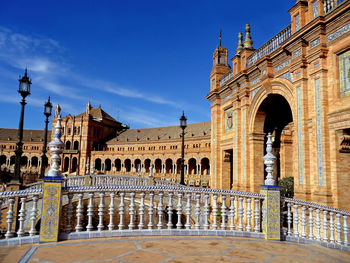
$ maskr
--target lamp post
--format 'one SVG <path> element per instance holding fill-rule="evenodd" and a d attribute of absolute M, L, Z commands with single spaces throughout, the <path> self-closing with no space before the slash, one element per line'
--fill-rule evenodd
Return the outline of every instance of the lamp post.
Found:
<path fill-rule="evenodd" d="M 184 138 L 185 132 L 184 132 L 187 125 L 186 121 L 187 121 L 186 117 L 184 115 L 184 111 L 180 119 L 180 126 L 182 129 L 182 147 L 181 164 L 181 179 L 180 184 L 185 185 L 184 178 Z"/>
<path fill-rule="evenodd" d="M 15 167 L 13 181 L 20 182 L 18 183 L 22 184 L 22 179 L 20 176 L 20 160 L 23 152 L 22 148 L 23 144 L 22 142 L 23 136 L 23 124 L 24 112 L 24 108 L 26 104 L 25 98 L 29 95 L 30 95 L 30 85 L 32 84 L 30 80 L 27 75 L 27 69 L 25 69 L 25 75 L 20 79 L 19 80 L 19 87 L 18 92 L 22 97 L 21 106 L 22 104 L 21 111 L 18 133 L 18 140 L 15 152 L 16 157 L 15 162 Z"/>
<path fill-rule="evenodd" d="M 45 169 L 48 163 L 48 160 L 46 155 L 47 149 L 47 136 L 48 126 L 49 120 L 48 120 L 51 115 L 52 109 L 52 105 L 50 101 L 50 97 L 48 97 L 48 101 L 44 104 L 44 115 L 46 116 L 45 125 L 44 139 L 43 152 L 41 164 L 41 168 L 40 177 L 41 179 L 45 177 Z"/>

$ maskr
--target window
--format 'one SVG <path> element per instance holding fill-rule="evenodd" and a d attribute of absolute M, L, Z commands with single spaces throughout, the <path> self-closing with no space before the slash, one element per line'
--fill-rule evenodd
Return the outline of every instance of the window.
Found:
<path fill-rule="evenodd" d="M 313 17 L 314 19 L 318 17 L 318 0 L 317 0 L 312 3 Z"/>
<path fill-rule="evenodd" d="M 338 56 L 339 79 L 340 87 L 340 96 L 341 98 L 345 97 L 350 96 L 350 50 L 349 50 Z"/>
<path fill-rule="evenodd" d="M 71 135 L 71 128 L 68 128 L 68 135 Z"/>
<path fill-rule="evenodd" d="M 237 74 L 237 63 L 236 62 L 234 66 L 234 70 L 235 72 L 233 73 Z"/>
<path fill-rule="evenodd" d="M 243 60 L 243 69 L 245 69 L 246 61 L 246 57 L 244 55 Z"/>
<path fill-rule="evenodd" d="M 300 28 L 300 17 L 298 13 L 295 17 L 295 31 L 298 31 Z"/>
<path fill-rule="evenodd" d="M 215 89 L 215 79 L 213 79 L 212 82 L 212 89 Z"/>

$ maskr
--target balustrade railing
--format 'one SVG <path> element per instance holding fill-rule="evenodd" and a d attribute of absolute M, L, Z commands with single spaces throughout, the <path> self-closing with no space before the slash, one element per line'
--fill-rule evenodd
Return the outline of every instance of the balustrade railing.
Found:
<path fill-rule="evenodd" d="M 307 240 L 330 243 L 331 244 L 336 244 L 342 246 L 349 246 L 348 235 L 349 231 L 347 219 L 350 215 L 350 211 L 347 211 L 330 207 L 295 199 L 287 198 L 283 199 L 284 206 L 283 218 L 284 233 L 288 240 L 293 240 L 293 238 L 303 238 Z"/>
<path fill-rule="evenodd" d="M 324 8 L 325 15 L 329 13 L 340 5 L 348 1 L 349 0 L 322 0 Z"/>

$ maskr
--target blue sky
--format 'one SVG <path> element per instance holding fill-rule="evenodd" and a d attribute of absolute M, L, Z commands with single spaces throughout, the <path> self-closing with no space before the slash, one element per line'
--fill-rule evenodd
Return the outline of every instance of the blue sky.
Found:
<path fill-rule="evenodd" d="M 296 0 L 246 1 L 184 1 L 180 0 L 168 1 L 124 1 L 110 0 L 40 1 L 2 0 L 0 8 L 0 108 L 1 112 L 0 127 L 17 129 L 20 112 L 20 96 L 17 92 L 19 75 L 23 75 L 26 66 L 33 83 L 30 95 L 27 99 L 25 112 L 24 129 L 42 129 L 44 125 L 43 105 L 49 95 L 55 104 L 59 101 L 64 115 L 70 113 L 74 115 L 83 112 L 88 101 L 96 108 L 100 103 L 103 109 L 115 118 L 135 128 L 177 125 L 183 109 L 190 123 L 210 120 L 209 102 L 204 98 L 210 88 L 209 76 L 212 65 L 212 55 L 217 45 L 220 28 L 222 28 L 222 45 L 229 49 L 229 59 L 233 56 L 236 48 L 238 31 L 244 32 L 245 24 L 250 22 L 255 49 L 258 48 L 290 23 L 289 9 Z"/>

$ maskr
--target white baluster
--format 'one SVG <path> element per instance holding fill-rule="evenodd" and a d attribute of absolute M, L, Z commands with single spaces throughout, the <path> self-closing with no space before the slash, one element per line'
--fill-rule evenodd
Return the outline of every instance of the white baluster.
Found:
<path fill-rule="evenodd" d="M 72 222 L 73 210 L 73 206 L 72 201 L 74 194 L 72 193 L 68 193 L 68 197 L 67 214 L 67 224 L 65 230 L 68 234 L 69 233 L 72 231 L 72 225 L 71 227 Z"/>
<path fill-rule="evenodd" d="M 158 212 L 158 222 L 157 227 L 158 229 L 162 229 L 163 225 L 162 216 L 163 218 L 163 194 L 164 196 L 163 192 L 160 192 L 159 195 Z"/>
<path fill-rule="evenodd" d="M 140 219 L 138 227 L 139 229 L 143 229 L 144 225 L 144 209 L 145 205 L 144 203 L 145 193 L 143 192 L 140 193 L 141 199 L 139 210 L 139 213 Z"/>
<path fill-rule="evenodd" d="M 200 198 L 201 194 L 200 193 L 196 193 L 195 198 L 196 196 L 196 201 L 195 214 L 196 218 L 195 229 L 198 230 L 200 229 L 200 216 L 201 212 L 200 205 Z"/>
<path fill-rule="evenodd" d="M 178 193 L 178 197 L 177 210 L 178 221 L 176 225 L 177 229 L 181 229 L 182 227 L 181 219 L 182 211 L 182 193 Z"/>
<path fill-rule="evenodd" d="M 29 235 L 32 236 L 36 235 L 37 233 L 35 226 L 37 217 L 37 207 L 38 195 L 37 197 L 36 195 L 32 197 L 33 206 L 32 207 L 30 220 L 31 222 L 31 228 L 29 232 Z"/>
<path fill-rule="evenodd" d="M 243 203 L 243 197 L 239 197 L 238 199 L 239 203 L 238 212 L 239 223 L 238 228 L 239 231 L 243 231 L 243 216 L 244 212 Z"/>
<path fill-rule="evenodd" d="M 115 204 L 114 203 L 115 193 L 113 192 L 110 193 L 110 197 L 109 214 L 109 219 L 108 230 L 111 231 L 113 230 L 115 226 L 113 221 L 114 215 Z"/>
<path fill-rule="evenodd" d="M 124 200 L 125 194 L 126 193 L 122 192 L 120 194 L 119 214 L 120 216 L 120 221 L 118 225 L 119 230 L 123 230 L 124 226 Z"/>
<path fill-rule="evenodd" d="M 343 219 L 344 223 L 343 223 L 344 239 L 344 246 L 348 246 L 349 245 L 348 240 L 348 231 L 347 216 L 345 215 L 343 215 Z"/>
<path fill-rule="evenodd" d="M 154 192 L 150 192 L 150 202 L 148 212 L 149 218 L 148 229 L 150 229 L 150 231 L 153 227 L 153 211 L 154 203 L 153 205 L 154 196 Z"/>
<path fill-rule="evenodd" d="M 94 193 L 89 193 L 89 202 L 87 211 L 88 219 L 87 232 L 92 231 L 93 227 L 92 222 L 94 212 L 93 201 Z"/>
<path fill-rule="evenodd" d="M 301 234 L 302 238 L 306 238 L 306 214 L 305 210 L 306 212 L 306 207 L 304 206 L 302 206 L 302 213 L 301 220 L 302 232 Z"/>
<path fill-rule="evenodd" d="M 191 203 L 190 205 L 191 199 L 191 193 L 187 193 L 186 196 L 187 194 L 186 212 L 186 222 L 185 227 L 186 229 L 190 229 L 191 227 L 190 221 L 191 211 Z"/>
<path fill-rule="evenodd" d="M 291 207 L 291 203 L 287 203 L 287 207 L 288 209 L 287 214 L 287 218 L 288 230 L 287 235 L 290 236 L 292 235 L 291 228 L 292 218 Z"/>
<path fill-rule="evenodd" d="M 337 224 L 337 244 L 341 245 L 342 244 L 341 235 L 341 229 L 342 231 L 340 220 L 341 215 L 338 213 L 336 214 Z"/>
<path fill-rule="evenodd" d="M 251 232 L 251 217 L 252 213 L 251 206 L 251 198 L 248 198 L 246 199 L 247 203 L 247 210 L 246 214 L 247 218 L 247 222 L 246 231 Z"/>
<path fill-rule="evenodd" d="M 260 213 L 260 200 L 257 198 L 254 199 L 255 204 L 254 215 L 254 232 L 258 233 L 260 230 L 260 223 L 259 219 Z"/>
<path fill-rule="evenodd" d="M 172 205 L 173 207 L 172 200 L 173 202 L 172 196 L 173 198 L 173 193 L 171 192 L 169 192 L 169 196 L 168 209 L 168 220 L 167 227 L 168 229 L 172 229 L 173 228 L 172 219 L 173 212 L 173 208 Z"/>
<path fill-rule="evenodd" d="M 226 214 L 227 216 L 226 211 L 226 195 L 222 195 L 222 201 L 221 212 L 222 220 L 221 225 L 221 229 L 225 230 L 226 228 Z"/>
<path fill-rule="evenodd" d="M 328 213 L 330 214 L 330 220 L 329 224 L 330 228 L 330 243 L 334 243 L 335 240 L 334 235 L 334 216 L 333 218 L 334 213 L 332 212 Z"/>
<path fill-rule="evenodd" d="M 328 228 L 327 219 L 327 211 L 324 210 L 323 213 L 324 217 L 322 218 L 324 219 L 323 222 L 323 226 L 324 234 L 323 241 L 328 242 L 328 236 L 327 232 Z"/>
<path fill-rule="evenodd" d="M 230 220 L 230 230 L 234 230 L 235 228 L 234 220 L 235 214 L 235 209 L 234 204 L 235 196 L 231 195 L 230 196 L 230 214 L 229 212 Z"/>
<path fill-rule="evenodd" d="M 130 219 L 129 228 L 130 230 L 134 229 L 135 226 L 134 222 L 135 206 L 135 192 L 131 192 L 130 195 L 131 201 L 130 199 L 129 212 Z"/>
<path fill-rule="evenodd" d="M 321 227 L 320 210 L 320 209 L 316 209 L 316 240 L 320 241 L 321 239 L 321 235 L 320 231 Z"/>
<path fill-rule="evenodd" d="M 76 232 L 81 232 L 83 228 L 82 224 L 83 214 L 83 207 L 82 203 L 83 195 L 84 194 L 80 193 L 78 195 L 78 203 L 76 211 L 77 223 L 75 228 Z"/>
<path fill-rule="evenodd" d="M 208 223 L 209 215 L 209 195 L 207 194 L 205 194 L 204 198 L 205 202 L 204 207 L 204 225 L 203 223 L 204 230 L 208 230 L 209 228 L 209 221 Z"/>
<path fill-rule="evenodd" d="M 312 241 L 313 237 L 313 208 L 311 207 L 309 207 L 309 239 L 311 239 Z"/>
<path fill-rule="evenodd" d="M 10 238 L 14 236 L 14 232 L 13 234 L 12 229 L 13 218 L 14 210 L 13 212 L 14 206 L 14 198 L 10 198 L 8 201 L 9 205 L 7 216 L 7 231 L 5 235 L 6 238 Z"/>
<path fill-rule="evenodd" d="M 296 203 L 294 206 L 293 222 L 294 233 L 294 237 L 299 237 L 299 233 L 298 229 L 299 221 L 298 209 L 298 205 Z"/>
<path fill-rule="evenodd" d="M 212 208 L 213 223 L 211 229 L 213 230 L 217 230 L 217 210 L 218 212 L 217 205 L 217 196 L 218 198 L 217 194 L 213 194 L 213 210 Z"/>
<path fill-rule="evenodd" d="M 26 197 L 22 197 L 20 198 L 21 202 L 21 207 L 19 211 L 19 220 L 18 218 L 19 224 L 19 228 L 17 232 L 17 236 L 19 237 L 23 237 L 24 235 L 24 228 L 23 230 L 26 213 L 25 206 L 26 201 Z"/>
<path fill-rule="evenodd" d="M 102 231 L 104 228 L 103 222 L 104 214 L 105 205 L 104 204 L 104 198 L 105 194 L 102 192 L 99 194 L 100 198 L 100 203 L 98 207 L 98 209 L 99 223 L 97 227 L 98 231 Z"/>

